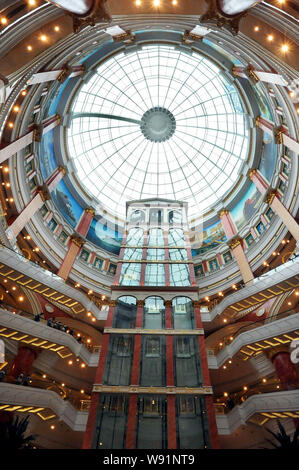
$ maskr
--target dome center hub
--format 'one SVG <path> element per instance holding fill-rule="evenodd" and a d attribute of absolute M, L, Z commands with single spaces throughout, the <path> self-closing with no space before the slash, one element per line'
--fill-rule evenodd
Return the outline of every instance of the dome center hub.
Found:
<path fill-rule="evenodd" d="M 174 134 L 176 127 L 176 123 L 175 119 L 173 115 L 170 111 L 165 108 L 161 107 L 154 107 L 145 112 L 141 119 L 141 123 L 140 127 L 143 134 L 147 139 L 153 142 L 162 142 L 166 141 Z"/>

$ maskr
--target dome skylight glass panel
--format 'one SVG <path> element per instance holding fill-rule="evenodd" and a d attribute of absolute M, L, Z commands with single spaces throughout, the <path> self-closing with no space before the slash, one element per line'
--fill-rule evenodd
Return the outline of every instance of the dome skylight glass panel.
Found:
<path fill-rule="evenodd" d="M 240 99 L 237 88 L 225 78 L 221 70 L 211 61 L 195 52 L 189 54 L 171 46 L 158 44 L 145 46 L 133 52 L 119 53 L 102 63 L 89 81 L 82 86 L 73 103 L 71 124 L 68 130 L 68 149 L 80 182 L 88 193 L 98 200 L 100 204 L 114 214 L 124 217 L 126 201 L 157 197 L 187 201 L 189 218 L 195 217 L 213 205 L 233 188 L 237 180 L 242 164 L 247 157 L 249 140 L 246 111 Z"/>

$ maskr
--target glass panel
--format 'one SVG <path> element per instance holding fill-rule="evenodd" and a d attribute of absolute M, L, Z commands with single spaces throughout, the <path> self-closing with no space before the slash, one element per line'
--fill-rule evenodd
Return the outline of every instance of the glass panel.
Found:
<path fill-rule="evenodd" d="M 123 259 L 125 260 L 129 260 L 140 261 L 142 258 L 142 248 L 126 248 L 124 251 Z"/>
<path fill-rule="evenodd" d="M 173 324 L 175 329 L 191 329 L 195 328 L 194 319 L 194 311 L 192 302 L 193 301 L 186 297 L 176 297 L 172 302 L 172 308 Z"/>
<path fill-rule="evenodd" d="M 168 245 L 171 246 L 185 246 L 186 244 L 185 240 L 184 231 L 181 229 L 171 229 L 169 230 L 168 241 Z"/>
<path fill-rule="evenodd" d="M 188 258 L 186 249 L 169 249 L 169 256 L 170 260 L 179 261 L 187 260 Z"/>
<path fill-rule="evenodd" d="M 138 402 L 137 428 L 136 431 L 136 449 L 167 449 L 167 426 L 166 403 L 166 398 L 153 395 L 139 395 Z"/>
<path fill-rule="evenodd" d="M 115 328 L 135 328 L 136 321 L 137 309 L 136 298 L 129 296 L 123 296 L 118 299 L 115 307 L 112 326 Z"/>
<path fill-rule="evenodd" d="M 189 387 L 195 387 L 202 386 L 202 377 L 200 356 L 197 337 L 190 336 L 180 337 L 174 337 L 174 354 L 175 376 L 175 382 L 176 386 Z"/>
<path fill-rule="evenodd" d="M 126 245 L 129 246 L 141 246 L 143 245 L 144 233 L 142 229 L 140 228 L 133 228 L 129 230 L 127 237 Z"/>
<path fill-rule="evenodd" d="M 154 228 L 149 230 L 148 242 L 148 246 L 164 246 L 164 238 L 162 229 L 156 228 Z"/>
<path fill-rule="evenodd" d="M 175 211 L 170 211 L 168 215 L 168 220 L 169 224 L 178 224 L 182 223 L 182 213 L 178 211 L 174 210 Z"/>
<path fill-rule="evenodd" d="M 170 286 L 190 286 L 189 268 L 188 264 L 170 264 Z"/>
<path fill-rule="evenodd" d="M 103 377 L 103 384 L 110 385 L 129 385 L 130 383 L 131 367 L 132 363 L 133 341 L 132 335 L 114 335 L 116 334 L 110 336 L 109 344 Z"/>
<path fill-rule="evenodd" d="M 149 329 L 159 329 L 164 328 L 165 314 L 164 302 L 162 298 L 154 296 L 155 297 L 148 297 L 145 301 L 143 313 L 143 327 Z"/>
<path fill-rule="evenodd" d="M 189 219 L 197 217 L 201 204 L 207 210 L 232 189 L 247 158 L 250 139 L 248 125 L 247 112 L 237 88 L 214 62 L 196 51 L 185 52 L 169 44 L 147 44 L 137 49 L 121 51 L 102 62 L 88 81 L 83 82 L 79 92 L 74 99 L 71 111 L 73 118 L 67 131 L 68 150 L 79 180 L 89 194 L 112 212 L 123 218 L 125 214 L 125 202 L 155 197 L 187 201 Z M 160 107 L 172 115 L 176 126 L 174 132 L 157 143 L 143 132 L 142 120 L 146 113 L 156 107 Z"/>
<path fill-rule="evenodd" d="M 122 266 L 119 284 L 121 285 L 128 286 L 135 286 L 139 285 L 140 280 L 141 268 L 141 264 L 139 263 L 123 263 Z"/>
<path fill-rule="evenodd" d="M 146 259 L 149 261 L 153 261 L 164 260 L 165 258 L 165 254 L 164 249 L 162 249 L 148 248 L 147 250 Z"/>
<path fill-rule="evenodd" d="M 165 284 L 165 280 L 164 265 L 162 264 L 148 264 L 146 265 L 145 276 L 145 286 L 164 286 Z"/>
<path fill-rule="evenodd" d="M 93 448 L 102 449 L 124 449 L 126 440 L 126 428 L 128 412 L 128 397 L 121 395 L 108 395 L 100 394 L 98 411 L 97 415 L 95 428 L 96 430 L 94 439 Z"/>
<path fill-rule="evenodd" d="M 176 396 L 177 420 L 178 436 L 178 449 L 202 449 L 210 447 L 209 440 L 209 428 L 204 397 L 184 396 Z"/>
<path fill-rule="evenodd" d="M 152 225 L 158 224 L 159 225 L 161 224 L 163 215 L 163 210 L 154 208 L 152 208 L 151 210 L 150 208 L 149 219 L 149 223 Z"/>
<path fill-rule="evenodd" d="M 165 351 L 165 337 L 156 335 L 151 336 L 149 335 L 143 335 L 142 340 L 142 348 L 140 374 L 140 386 L 166 386 L 166 374 Z"/>

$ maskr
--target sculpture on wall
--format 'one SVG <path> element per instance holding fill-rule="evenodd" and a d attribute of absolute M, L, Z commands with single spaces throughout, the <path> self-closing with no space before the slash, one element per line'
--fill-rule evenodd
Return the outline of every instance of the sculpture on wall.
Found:
<path fill-rule="evenodd" d="M 201 17 L 201 22 L 216 21 L 217 26 L 220 27 L 227 26 L 234 35 L 238 34 L 239 28 L 239 23 L 240 19 L 246 15 L 249 9 L 262 1 L 263 0 L 206 0 L 209 4 L 207 12 Z"/>
<path fill-rule="evenodd" d="M 93 26 L 99 22 L 111 22 L 111 17 L 106 9 L 107 0 L 72 0 L 72 3 L 68 0 L 55 0 L 57 1 L 47 0 L 51 3 L 55 5 L 60 8 L 64 9 L 67 13 L 71 15 L 73 19 L 73 26 L 74 32 L 78 32 L 84 27 L 89 26 L 87 25 Z"/>

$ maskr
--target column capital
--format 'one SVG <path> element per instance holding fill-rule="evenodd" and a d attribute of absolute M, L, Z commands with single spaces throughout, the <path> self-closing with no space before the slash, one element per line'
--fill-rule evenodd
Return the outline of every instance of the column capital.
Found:
<path fill-rule="evenodd" d="M 144 300 L 137 300 L 137 306 L 139 307 L 143 307 L 145 302 Z"/>
<path fill-rule="evenodd" d="M 184 35 L 182 37 L 182 42 L 185 42 L 186 40 L 186 39 L 194 41 L 202 41 L 203 38 L 204 37 L 199 35 L 191 33 L 191 30 L 188 29 L 184 31 Z"/>
<path fill-rule="evenodd" d="M 135 36 L 136 35 L 132 34 L 131 30 L 125 30 L 125 32 L 120 34 L 116 35 L 113 36 L 113 41 L 116 42 L 120 42 L 126 40 L 130 40 L 128 41 L 134 42 L 135 40 Z"/>
<path fill-rule="evenodd" d="M 76 246 L 80 248 L 84 245 L 85 241 L 85 240 L 78 235 L 76 234 L 75 234 L 70 237 L 71 238 L 71 242 L 75 244 Z"/>
<path fill-rule="evenodd" d="M 166 308 L 168 307 L 172 307 L 172 301 L 171 300 L 168 300 L 164 301 L 164 304 Z"/>
<path fill-rule="evenodd" d="M 239 24 L 240 20 L 247 12 L 246 10 L 241 12 L 234 15 L 229 15 L 224 13 L 220 8 L 218 0 L 207 0 L 208 6 L 208 10 L 202 15 L 201 19 L 201 23 L 209 21 L 214 20 L 219 28 L 221 28 L 226 25 L 233 35 L 237 35 L 239 31 Z"/>
<path fill-rule="evenodd" d="M 229 213 L 230 212 L 226 209 L 222 209 L 218 214 L 220 218 L 224 215 L 228 215 Z"/>
<path fill-rule="evenodd" d="M 58 168 L 58 170 L 62 172 L 64 176 L 66 175 L 68 171 L 66 166 L 59 165 L 57 168 Z"/>
<path fill-rule="evenodd" d="M 109 307 L 115 307 L 117 304 L 117 300 L 110 300 L 108 303 Z"/>
<path fill-rule="evenodd" d="M 196 300 L 193 300 L 192 303 L 193 303 L 193 307 L 196 308 L 200 308 L 200 301 Z"/>
<path fill-rule="evenodd" d="M 252 179 L 252 176 L 257 173 L 258 170 L 254 168 L 253 168 L 248 171 L 248 175 L 249 179 Z"/>
<path fill-rule="evenodd" d="M 276 191 L 275 189 L 271 188 L 270 187 L 267 193 L 266 192 L 265 202 L 269 205 L 271 205 L 275 197 L 277 196 Z"/>
<path fill-rule="evenodd" d="M 72 72 L 72 67 L 66 64 L 61 71 L 57 78 L 57 80 L 61 83 L 62 83 L 69 77 Z"/>
<path fill-rule="evenodd" d="M 84 15 L 78 15 L 71 13 L 70 14 L 73 19 L 73 31 L 76 33 L 80 31 L 83 28 L 87 26 L 95 26 L 96 23 L 101 22 L 111 22 L 111 17 L 106 9 L 105 5 L 107 2 L 107 0 L 95 0 L 93 8 Z"/>
<path fill-rule="evenodd" d="M 42 137 L 43 131 L 43 126 L 41 125 L 36 125 L 36 123 L 33 127 L 33 141 L 36 142 L 40 142 Z"/>
<path fill-rule="evenodd" d="M 43 202 L 45 202 L 50 199 L 50 194 L 48 190 L 47 185 L 44 184 L 44 185 L 38 187 L 37 191 L 40 196 L 41 196 Z"/>
<path fill-rule="evenodd" d="M 282 136 L 283 132 L 283 128 L 281 127 L 279 127 L 274 129 L 274 135 L 275 143 L 278 145 L 283 144 L 283 138 Z"/>
<path fill-rule="evenodd" d="M 90 207 L 89 207 L 85 209 L 85 212 L 88 213 L 92 214 L 93 217 L 95 214 L 95 209 L 94 209 Z"/>
<path fill-rule="evenodd" d="M 254 68 L 252 64 L 249 64 L 247 68 L 246 67 L 245 71 L 249 78 L 252 78 L 256 83 L 260 81 L 259 77 L 256 74 Z"/>
<path fill-rule="evenodd" d="M 229 241 L 228 242 L 229 247 L 232 249 L 236 248 L 237 246 L 241 245 L 242 241 L 242 238 L 238 236 L 236 237 L 235 237 Z"/>
<path fill-rule="evenodd" d="M 259 117 L 256 117 L 254 123 L 256 124 L 254 125 L 258 127 L 261 119 L 261 116 L 257 116 Z"/>

